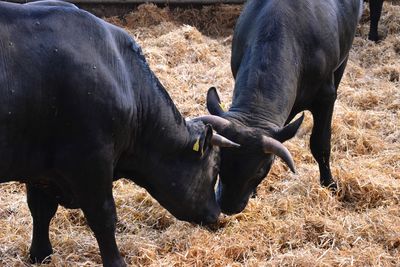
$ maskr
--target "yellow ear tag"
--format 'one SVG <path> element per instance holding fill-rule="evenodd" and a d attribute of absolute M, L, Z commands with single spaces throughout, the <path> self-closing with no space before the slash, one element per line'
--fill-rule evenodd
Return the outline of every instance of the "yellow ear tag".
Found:
<path fill-rule="evenodd" d="M 219 105 L 224 112 L 228 111 L 227 110 L 227 109 L 224 103 L 220 102 L 222 103 L 219 103 Z"/>
<path fill-rule="evenodd" d="M 193 150 L 197 152 L 199 152 L 200 148 L 200 138 L 198 138 L 193 147 Z M 204 152 L 205 151 L 201 150 L 201 156 L 203 156 Z"/>
<path fill-rule="evenodd" d="M 197 152 L 199 151 L 199 140 L 200 142 L 199 138 L 198 138 L 193 147 L 193 150 Z"/>

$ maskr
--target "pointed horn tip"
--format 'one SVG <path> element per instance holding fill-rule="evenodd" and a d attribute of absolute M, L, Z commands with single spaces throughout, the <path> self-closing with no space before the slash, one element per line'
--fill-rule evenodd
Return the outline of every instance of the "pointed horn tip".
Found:
<path fill-rule="evenodd" d="M 230 148 L 228 147 L 235 148 L 239 148 L 240 146 L 240 144 L 238 144 L 228 139 L 227 139 L 222 146 L 223 147 L 225 147 Z"/>
<path fill-rule="evenodd" d="M 241 147 L 241 145 L 234 142 L 232 142 L 232 147 L 237 148 Z"/>
<path fill-rule="evenodd" d="M 305 116 L 305 112 L 303 112 L 301 116 L 296 119 L 294 123 L 299 124 L 299 128 L 300 127 L 304 120 Z"/>
<path fill-rule="evenodd" d="M 301 121 L 303 121 L 305 117 L 305 112 L 303 112 L 300 118 L 301 118 Z"/>
<path fill-rule="evenodd" d="M 264 151 L 266 153 L 272 153 L 277 156 L 281 158 L 281 159 L 289 168 L 293 173 L 296 173 L 295 165 L 292 156 L 289 151 L 283 144 L 276 140 L 270 137 L 264 136 L 263 135 Z"/>
<path fill-rule="evenodd" d="M 213 136 L 212 140 L 212 144 L 217 146 L 224 147 L 232 147 L 236 148 L 240 147 L 240 145 L 216 133 L 214 133 Z"/>
<path fill-rule="evenodd" d="M 293 174 L 297 174 L 296 168 L 293 166 L 291 166 L 289 167 Z"/>
<path fill-rule="evenodd" d="M 233 142 L 227 142 L 222 145 L 220 145 L 221 147 L 232 148 L 239 148 L 240 146 L 241 145 Z"/>
<path fill-rule="evenodd" d="M 297 173 L 293 159 L 293 158 L 287 160 L 289 161 L 287 161 L 282 158 L 281 159 L 285 164 L 286 162 L 286 164 L 289 169 L 293 174 L 297 174 Z"/>
<path fill-rule="evenodd" d="M 216 87 L 215 86 L 211 86 L 208 90 L 209 91 L 217 91 Z"/>

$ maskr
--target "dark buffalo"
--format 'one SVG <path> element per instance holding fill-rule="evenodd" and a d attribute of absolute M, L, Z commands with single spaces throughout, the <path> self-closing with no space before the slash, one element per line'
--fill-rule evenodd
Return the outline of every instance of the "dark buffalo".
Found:
<path fill-rule="evenodd" d="M 378 25 L 380 18 L 383 4 L 383 0 L 369 0 L 370 16 L 370 29 L 368 37 L 369 40 L 377 42 L 380 40 L 380 36 L 378 34 Z"/>
<path fill-rule="evenodd" d="M 40 262 L 52 253 L 48 232 L 50 219 L 54 216 L 59 204 L 69 208 L 81 208 L 98 242 L 104 266 L 125 266 L 124 261 L 120 255 L 115 240 L 116 211 L 112 191 L 112 182 L 121 177 L 127 177 L 144 188 L 178 219 L 199 223 L 212 223 L 217 220 L 220 210 L 215 198 L 214 190 L 219 162 L 219 148 L 212 145 L 236 145 L 213 133 L 211 126 L 198 121 L 185 122 L 166 91 L 150 69 L 138 45 L 126 32 L 68 3 L 51 1 L 24 4 L 0 3 L 0 182 L 15 181 L 26 183 L 28 204 L 33 218 L 33 233 L 30 257 L 33 262 Z"/>
<path fill-rule="evenodd" d="M 228 138 L 241 144 L 241 148 L 237 150 L 226 148 L 222 149 L 221 154 L 220 180 L 217 198 L 223 212 L 229 214 L 238 213 L 244 209 L 251 194 L 269 171 L 276 155 L 283 159 L 293 172 L 294 168 L 292 157 L 282 143 L 294 136 L 302 121 L 303 116 L 290 124 L 295 115 L 305 110 L 310 110 L 314 119 L 314 124 L 311 137 L 311 151 L 319 165 L 321 185 L 336 188 L 329 164 L 332 114 L 339 84 L 342 77 L 355 33 L 356 27 L 362 11 L 362 0 L 305 0 L 301 1 L 281 0 L 249 0 L 238 20 L 233 37 L 231 66 L 235 82 L 232 104 L 226 113 L 220 106 L 220 101 L 215 88 L 210 88 L 207 97 L 207 107 L 212 115 L 202 117 L 203 121 L 210 123 L 222 134 Z"/>

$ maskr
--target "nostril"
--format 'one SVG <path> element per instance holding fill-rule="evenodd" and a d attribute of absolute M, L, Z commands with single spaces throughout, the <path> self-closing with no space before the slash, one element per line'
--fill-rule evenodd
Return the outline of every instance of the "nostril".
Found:
<path fill-rule="evenodd" d="M 232 215 L 237 214 L 243 211 L 247 205 L 248 201 L 246 200 L 239 202 L 232 201 L 218 202 L 223 213 L 227 215 Z"/>
<path fill-rule="evenodd" d="M 206 224 L 214 224 L 218 222 L 219 214 L 220 213 L 211 213 L 207 215 L 203 223 Z"/>
<path fill-rule="evenodd" d="M 204 211 L 202 222 L 202 224 L 206 225 L 213 224 L 217 223 L 220 215 L 221 211 L 218 205 L 217 206 L 215 202 L 214 204 Z"/>

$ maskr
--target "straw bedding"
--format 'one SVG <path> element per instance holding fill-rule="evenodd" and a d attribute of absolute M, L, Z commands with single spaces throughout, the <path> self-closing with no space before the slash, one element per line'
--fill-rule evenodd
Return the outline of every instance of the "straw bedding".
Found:
<path fill-rule="evenodd" d="M 114 191 L 119 219 L 117 227 L 117 242 L 128 264 L 144 266 L 326 266 L 364 266 L 369 265 L 394 266 L 400 263 L 400 5 L 400 1 L 386 1 L 380 28 L 385 38 L 379 45 L 367 41 L 368 25 L 368 12 L 367 8 L 355 40 L 347 69 L 340 87 L 333 120 L 332 151 L 332 171 L 339 183 L 340 191 L 335 196 L 319 186 L 318 168 L 309 151 L 309 138 L 312 125 L 311 114 L 306 113 L 306 119 L 296 137 L 287 143 L 296 163 L 298 174 L 291 174 L 279 160 L 275 163 L 267 179 L 259 186 L 258 195 L 240 215 L 221 217 L 218 225 L 210 228 L 196 226 L 176 220 L 142 189 L 125 180 L 115 182 Z M 110 22 L 123 27 L 140 43 L 151 67 L 165 86 L 184 116 L 191 117 L 206 113 L 205 104 L 206 91 L 211 85 L 218 88 L 223 102 L 229 106 L 233 85 L 230 69 L 230 47 L 233 27 L 242 7 L 225 5 L 191 9 L 177 9 L 159 8 L 153 5 L 141 5 L 133 12 L 122 17 L 106 18 Z M 17 183 L 0 184 L 0 266 L 27 266 L 27 262 L 32 225 L 24 194 L 24 186 Z M 50 233 L 54 251 L 50 266 L 92 266 L 101 264 L 97 244 L 80 211 L 60 208 L 52 222 Z"/>

